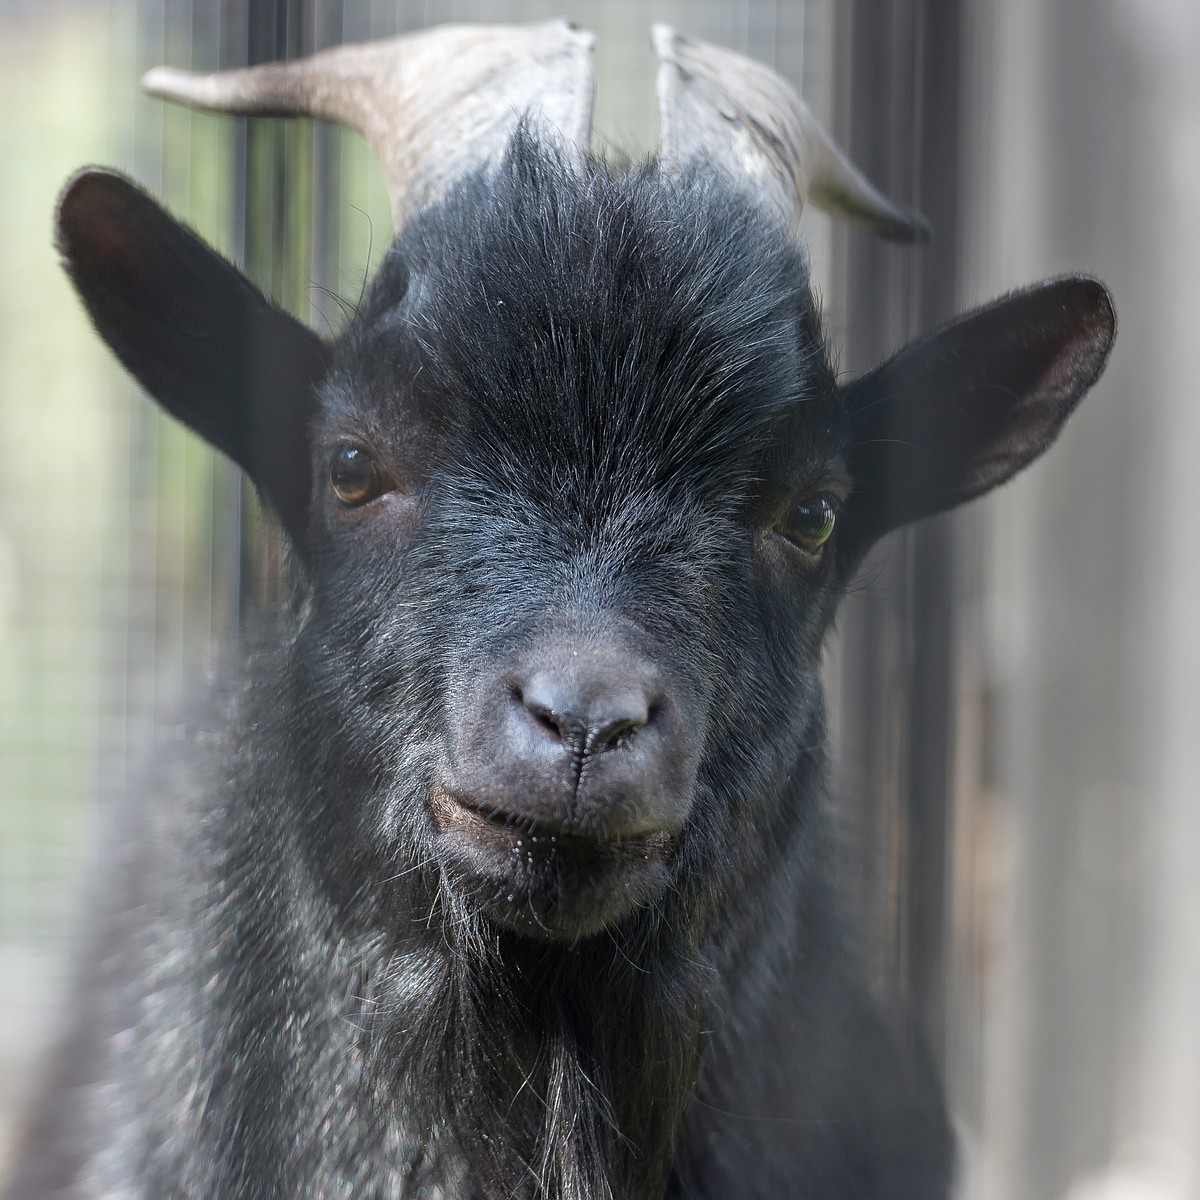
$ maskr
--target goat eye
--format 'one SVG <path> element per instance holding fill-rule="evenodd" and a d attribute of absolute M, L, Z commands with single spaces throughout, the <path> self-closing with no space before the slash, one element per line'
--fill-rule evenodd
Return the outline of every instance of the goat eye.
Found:
<path fill-rule="evenodd" d="M 799 503 L 793 506 L 774 529 L 803 552 L 811 556 L 817 556 L 832 534 L 835 526 L 836 514 L 833 502 L 827 497 L 822 496 Z"/>
<path fill-rule="evenodd" d="M 360 447 L 342 446 L 335 452 L 330 468 L 330 483 L 339 500 L 347 506 L 360 506 L 382 494 L 388 487 L 386 479 L 370 453 Z"/>

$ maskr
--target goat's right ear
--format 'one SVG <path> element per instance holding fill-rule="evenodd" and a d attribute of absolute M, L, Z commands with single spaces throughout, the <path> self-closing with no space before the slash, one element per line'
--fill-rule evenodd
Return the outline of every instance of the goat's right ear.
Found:
<path fill-rule="evenodd" d="M 313 389 L 328 367 L 328 351 L 316 334 L 267 301 L 236 269 L 121 174 L 92 167 L 75 175 L 65 187 L 57 209 L 57 244 L 69 274 L 98 331 L 132 375 L 167 410 L 241 465 L 268 499 L 295 538 L 304 530 L 310 490 L 309 426 L 315 402 Z"/>

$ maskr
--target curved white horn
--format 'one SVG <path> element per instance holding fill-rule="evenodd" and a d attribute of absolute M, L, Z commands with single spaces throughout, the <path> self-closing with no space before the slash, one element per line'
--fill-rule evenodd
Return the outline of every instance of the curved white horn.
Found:
<path fill-rule="evenodd" d="M 380 159 L 391 198 L 395 228 L 463 175 L 500 157 L 519 121 L 528 114 L 562 135 L 569 153 L 582 157 L 589 147 L 593 98 L 592 35 L 560 20 L 527 26 L 450 25 L 382 41 L 336 47 L 299 60 L 202 75 L 161 67 L 147 72 L 142 84 L 149 93 L 199 108 L 261 116 L 309 116 L 349 126 L 365 136 Z"/>
<path fill-rule="evenodd" d="M 745 179 L 775 204 L 789 222 L 797 223 L 807 198 L 828 212 L 851 219 L 875 233 L 897 241 L 927 240 L 931 229 L 925 219 L 891 202 L 857 171 L 818 122 L 793 88 L 772 70 L 745 57 L 687 36 L 661 23 L 653 27 L 653 44 L 660 63 L 658 86 L 661 125 L 660 157 L 666 170 L 677 171 L 695 157 L 723 166 L 736 176 Z"/>

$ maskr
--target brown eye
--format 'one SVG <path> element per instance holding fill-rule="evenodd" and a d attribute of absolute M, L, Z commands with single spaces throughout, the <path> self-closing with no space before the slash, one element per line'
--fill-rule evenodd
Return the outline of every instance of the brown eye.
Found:
<path fill-rule="evenodd" d="M 382 494 L 389 486 L 377 463 L 367 451 L 359 447 L 346 445 L 338 448 L 333 457 L 330 467 L 330 481 L 334 491 L 340 501 L 347 506 L 360 506 Z"/>
<path fill-rule="evenodd" d="M 832 500 L 823 496 L 803 501 L 793 506 L 776 526 L 775 530 L 803 552 L 814 557 L 818 556 L 835 529 L 836 514 Z"/>

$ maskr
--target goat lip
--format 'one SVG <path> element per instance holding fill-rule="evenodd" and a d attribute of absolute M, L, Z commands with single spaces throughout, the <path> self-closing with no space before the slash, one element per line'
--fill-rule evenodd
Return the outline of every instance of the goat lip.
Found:
<path fill-rule="evenodd" d="M 429 791 L 429 811 L 433 827 L 440 836 L 438 854 L 456 892 L 483 917 L 512 932 L 538 940 L 571 941 L 597 933 L 654 902 L 669 886 L 671 860 L 681 836 L 676 833 L 660 830 L 618 838 L 583 835 L 506 812 L 480 807 L 477 801 L 438 785 Z"/>
<path fill-rule="evenodd" d="M 429 806 L 435 828 L 442 834 L 454 833 L 507 846 L 520 839 L 536 845 L 541 842 L 565 852 L 602 847 L 627 850 L 637 854 L 663 858 L 669 855 L 677 839 L 677 831 L 662 829 L 643 831 L 615 836 L 601 831 L 582 831 L 578 828 L 540 820 L 485 804 L 436 784 L 430 791 Z"/>

